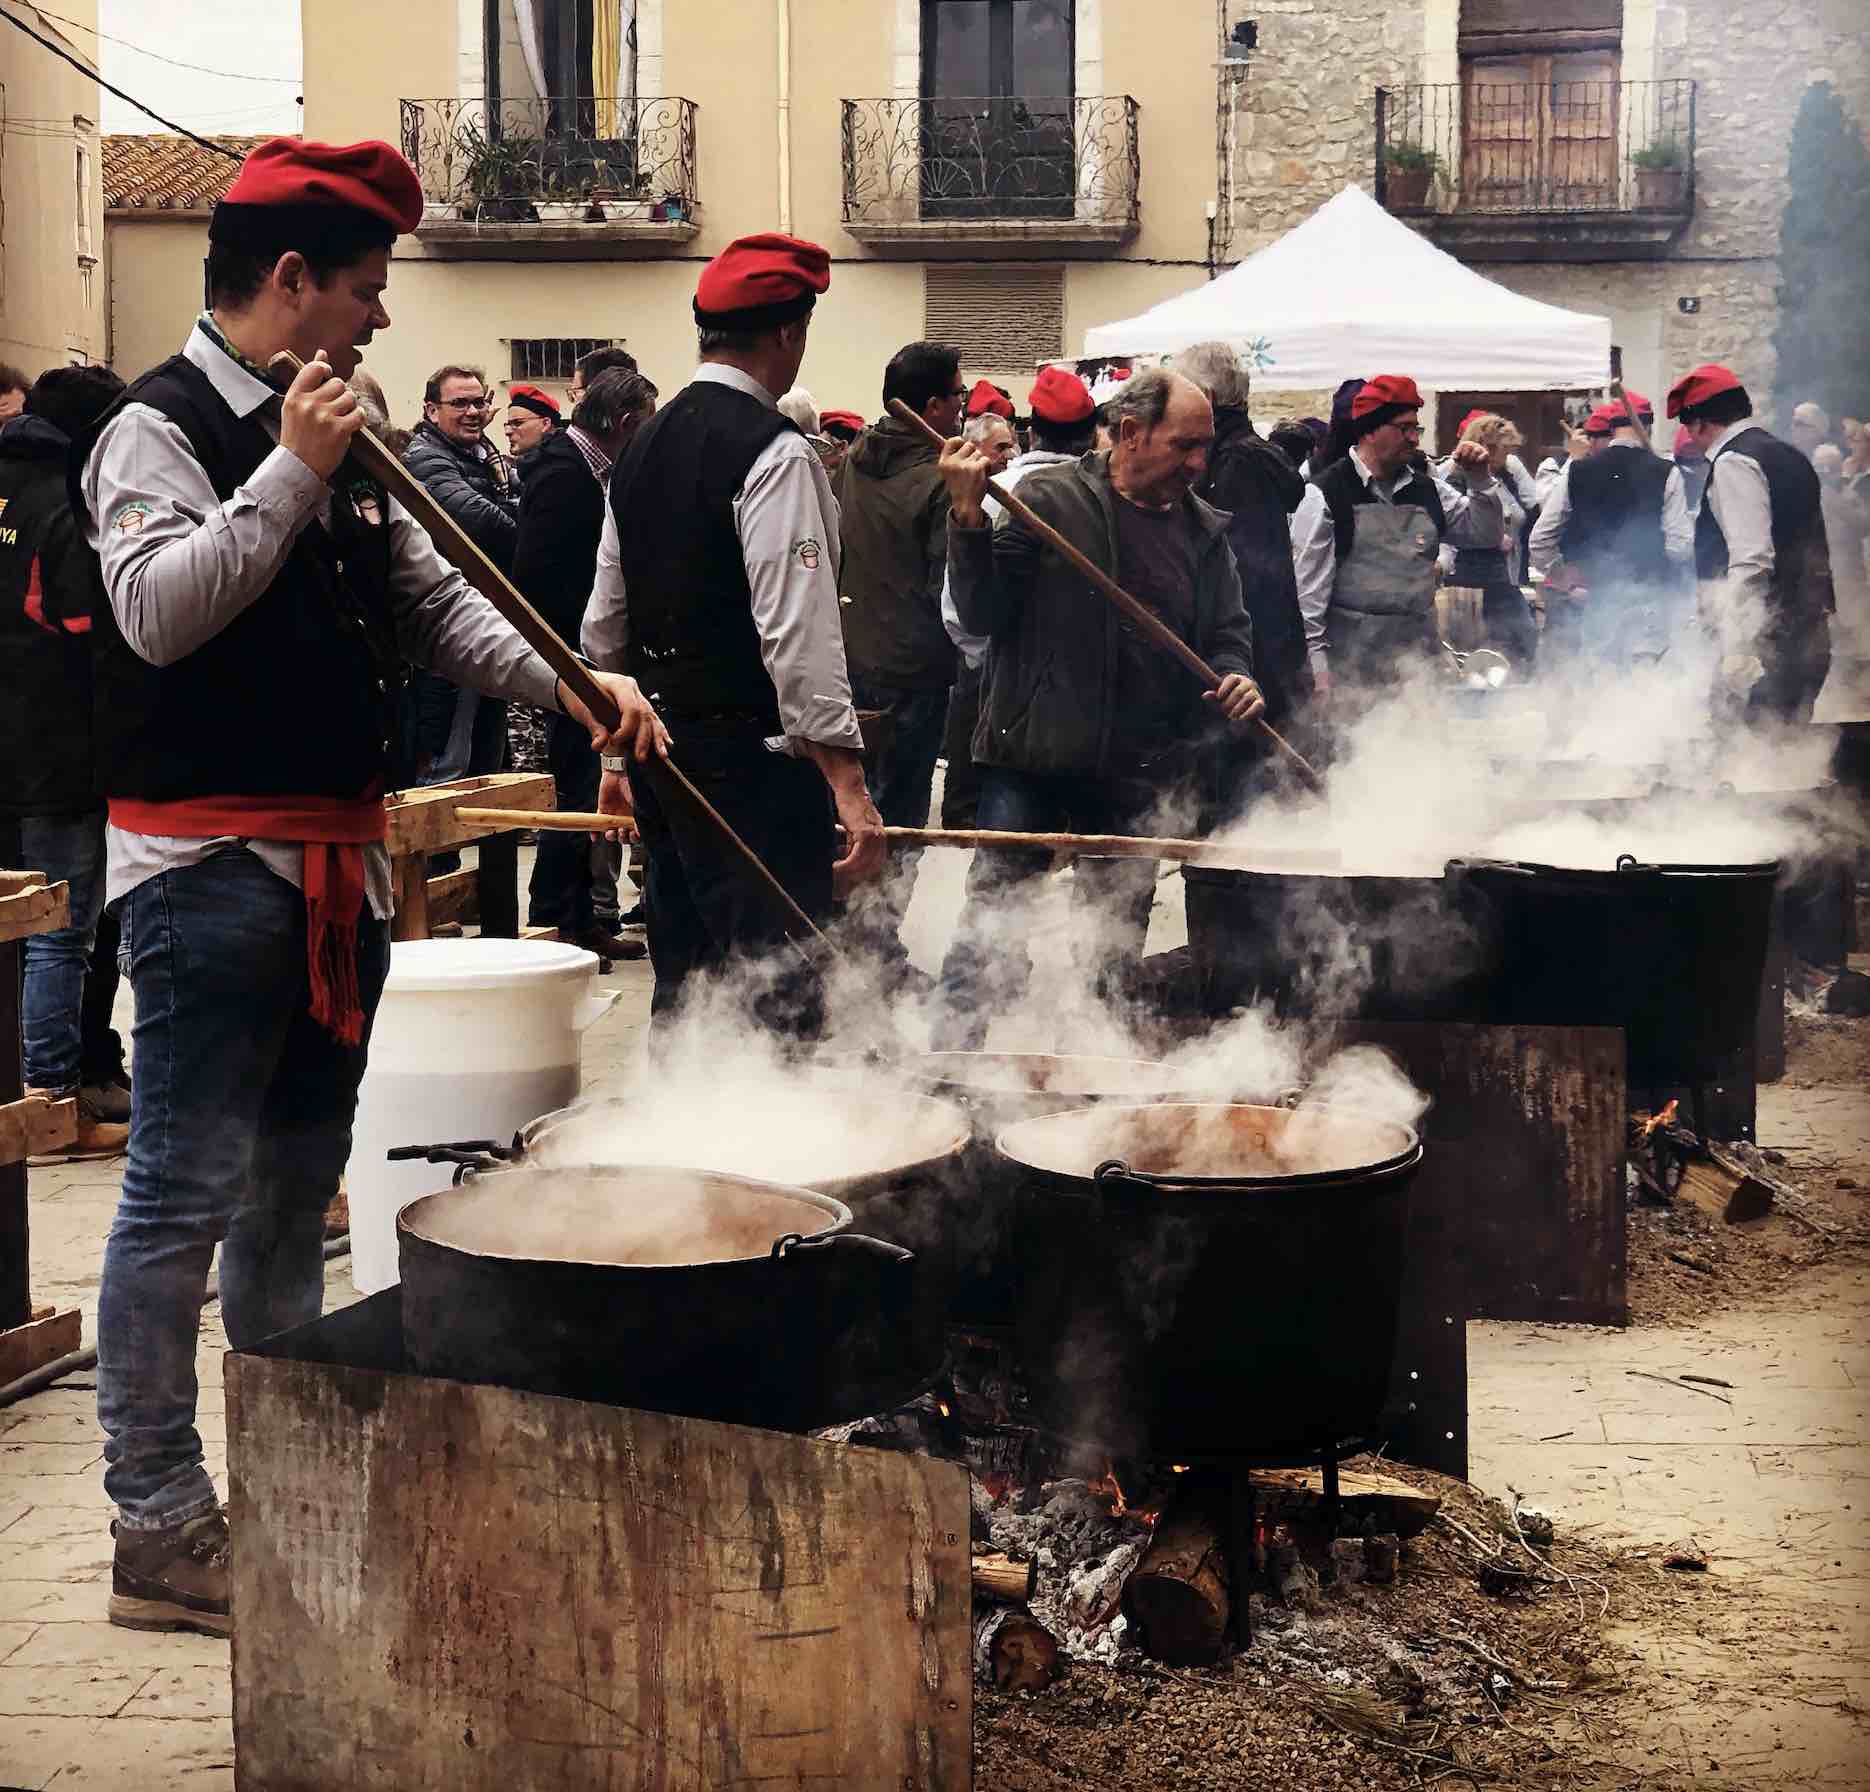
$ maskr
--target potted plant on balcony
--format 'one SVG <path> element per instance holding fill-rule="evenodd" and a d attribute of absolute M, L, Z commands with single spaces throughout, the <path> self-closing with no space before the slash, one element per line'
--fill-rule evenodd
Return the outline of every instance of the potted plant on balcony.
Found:
<path fill-rule="evenodd" d="M 1686 157 L 1680 140 L 1672 136 L 1660 139 L 1635 151 L 1630 158 L 1635 171 L 1637 206 L 1643 210 L 1673 211 L 1681 209 L 1685 198 L 1687 178 Z"/>
<path fill-rule="evenodd" d="M 1383 156 L 1385 175 L 1385 196 L 1389 207 L 1398 210 L 1422 209 L 1426 205 L 1429 191 L 1439 165 L 1438 153 L 1410 140 L 1401 140 L 1385 146 Z"/>
<path fill-rule="evenodd" d="M 469 157 L 462 211 L 464 218 L 503 221 L 537 221 L 533 201 L 542 194 L 540 146 L 536 139 L 510 136 L 488 139 L 468 124 L 469 138 L 464 144 Z"/>

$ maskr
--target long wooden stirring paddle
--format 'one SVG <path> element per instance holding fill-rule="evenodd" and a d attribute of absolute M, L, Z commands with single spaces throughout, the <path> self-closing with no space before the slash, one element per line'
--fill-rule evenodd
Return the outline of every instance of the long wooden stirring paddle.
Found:
<path fill-rule="evenodd" d="M 1213 690 L 1221 684 L 1221 676 L 1204 658 L 1149 609 L 999 481 L 988 478 L 987 491 L 1037 537 L 1078 571 L 1096 590 L 1126 615 L 1152 643 L 1178 660 Z M 1314 766 L 1261 717 L 1253 724 L 1265 735 L 1314 791 L 1323 792 L 1325 782 Z M 899 421 L 920 431 L 939 448 L 945 439 L 901 399 L 891 399 L 888 408 Z"/>

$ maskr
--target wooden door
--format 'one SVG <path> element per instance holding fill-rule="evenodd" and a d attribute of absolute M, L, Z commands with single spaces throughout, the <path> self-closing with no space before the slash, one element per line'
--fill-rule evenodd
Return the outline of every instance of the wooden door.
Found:
<path fill-rule="evenodd" d="M 1463 123 L 1462 209 L 1475 210 L 1571 211 L 1614 207 L 1617 202 L 1617 156 L 1620 54 L 1615 49 L 1471 58 L 1463 64 Z"/>

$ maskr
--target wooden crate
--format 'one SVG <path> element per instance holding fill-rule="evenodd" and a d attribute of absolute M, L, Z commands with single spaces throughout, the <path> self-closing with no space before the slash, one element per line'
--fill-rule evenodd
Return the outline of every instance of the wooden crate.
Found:
<path fill-rule="evenodd" d="M 486 937 L 556 938 L 554 930 L 523 928 L 518 923 L 517 837 L 511 830 L 490 833 L 484 824 L 463 823 L 455 811 L 462 806 L 486 806 L 537 812 L 555 808 L 555 783 L 549 774 L 505 773 L 471 777 L 395 793 L 387 801 L 389 849 L 395 893 L 394 940 L 428 939 L 434 927 L 476 922 Z M 478 840 L 481 844 L 478 869 L 428 877 L 428 856 Z"/>
<path fill-rule="evenodd" d="M 788 1435 L 419 1377 L 402 1372 L 399 1294 L 393 1289 L 248 1351 L 226 1361 L 233 1572 L 236 1785 L 240 1792 L 296 1792 L 366 1784 L 414 1792 L 700 1788 L 753 1783 L 946 1792 L 971 1785 L 970 1549 L 968 1476 L 958 1465 Z"/>

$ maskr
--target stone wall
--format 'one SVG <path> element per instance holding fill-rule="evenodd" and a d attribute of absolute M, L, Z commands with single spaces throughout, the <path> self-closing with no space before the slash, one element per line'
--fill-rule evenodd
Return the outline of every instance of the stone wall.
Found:
<path fill-rule="evenodd" d="M 1244 77 L 1235 77 L 1234 231 L 1230 257 L 1238 259 L 1271 242 L 1351 182 L 1374 191 L 1374 98 L 1376 88 L 1422 80 L 1422 0 L 1225 0 L 1227 28 L 1243 18 L 1257 21 L 1260 45 L 1246 60 Z"/>

